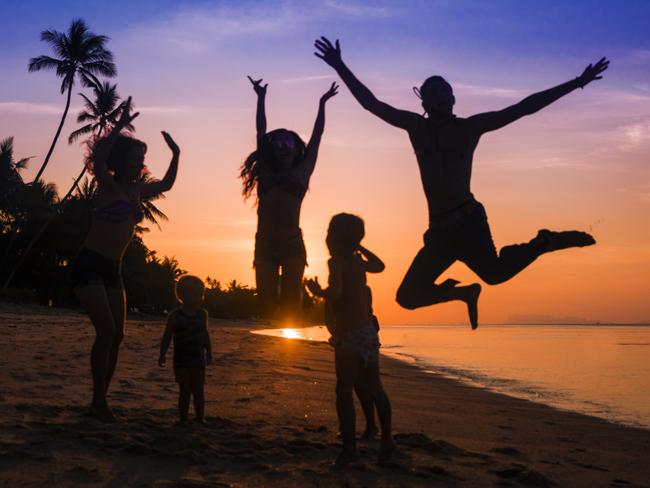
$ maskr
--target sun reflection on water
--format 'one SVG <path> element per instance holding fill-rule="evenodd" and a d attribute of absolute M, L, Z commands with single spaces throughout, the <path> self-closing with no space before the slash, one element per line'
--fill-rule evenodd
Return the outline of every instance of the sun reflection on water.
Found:
<path fill-rule="evenodd" d="M 299 330 L 298 329 L 290 328 L 285 328 L 281 329 L 281 337 L 292 339 L 296 339 L 301 338 L 301 334 Z"/>

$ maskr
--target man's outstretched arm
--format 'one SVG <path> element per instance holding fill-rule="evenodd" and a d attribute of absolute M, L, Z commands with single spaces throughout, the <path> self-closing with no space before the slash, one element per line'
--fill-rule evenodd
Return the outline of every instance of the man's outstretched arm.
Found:
<path fill-rule="evenodd" d="M 397 109 L 377 99 L 371 91 L 366 86 L 362 84 L 343 62 L 341 56 L 339 41 L 337 39 L 334 46 L 325 36 L 320 39 L 315 41 L 315 46 L 317 50 L 314 54 L 325 61 L 330 66 L 335 69 L 343 81 L 357 100 L 363 107 L 389 124 L 408 130 L 413 129 L 421 117 L 417 114 L 412 112 Z"/>
<path fill-rule="evenodd" d="M 570 81 L 546 90 L 529 96 L 516 104 L 499 111 L 478 114 L 469 118 L 470 121 L 476 124 L 480 133 L 496 130 L 524 116 L 532 114 L 538 111 L 578 88 L 582 88 L 591 82 L 602 78 L 601 74 L 608 68 L 609 62 L 604 56 L 594 65 L 590 64 L 583 72 L 580 76 Z"/>

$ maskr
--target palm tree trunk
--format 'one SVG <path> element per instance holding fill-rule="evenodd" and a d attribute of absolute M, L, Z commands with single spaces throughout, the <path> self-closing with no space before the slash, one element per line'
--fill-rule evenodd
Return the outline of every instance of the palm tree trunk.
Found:
<path fill-rule="evenodd" d="M 74 181 L 71 187 L 62 200 L 61 200 L 59 205 L 61 205 L 71 196 L 74 191 L 74 190 L 78 188 L 78 184 L 81 179 L 84 175 L 87 169 L 88 168 L 84 164 L 84 166 L 82 170 L 78 176 Z"/>
<path fill-rule="evenodd" d="M 73 192 L 78 186 L 79 182 L 85 173 L 87 169 L 85 165 L 84 167 L 65 196 L 53 210 L 50 216 L 30 242 L 22 254 L 14 265 L 2 286 L 2 290 L 6 290 L 11 282 L 16 273 L 20 268 L 29 254 L 34 245 L 37 243 L 45 231 L 54 219 L 57 214 L 64 208 L 64 205 Z"/>
<path fill-rule="evenodd" d="M 70 83 L 68 87 L 66 105 L 59 125 L 51 145 L 43 163 L 36 176 L 33 181 L 34 182 L 38 181 L 45 169 L 48 164 L 56 144 L 59 136 L 61 132 L 70 106 L 71 98 L 72 83 Z"/>

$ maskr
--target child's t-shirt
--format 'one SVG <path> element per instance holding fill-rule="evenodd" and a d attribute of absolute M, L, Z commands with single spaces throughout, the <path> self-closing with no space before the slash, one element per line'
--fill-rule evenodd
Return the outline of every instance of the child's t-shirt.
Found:
<path fill-rule="evenodd" d="M 206 367 L 205 342 L 205 330 L 207 313 L 203 309 L 192 315 L 186 313 L 181 309 L 177 309 L 174 313 L 173 341 L 174 347 L 174 354 L 173 365 L 175 368 L 186 367 Z"/>

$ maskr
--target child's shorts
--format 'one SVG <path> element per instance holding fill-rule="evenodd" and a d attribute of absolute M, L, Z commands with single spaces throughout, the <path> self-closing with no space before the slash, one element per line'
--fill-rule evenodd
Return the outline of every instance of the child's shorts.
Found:
<path fill-rule="evenodd" d="M 174 370 L 175 380 L 178 384 L 203 385 L 205 382 L 205 367 L 175 367 Z"/>

